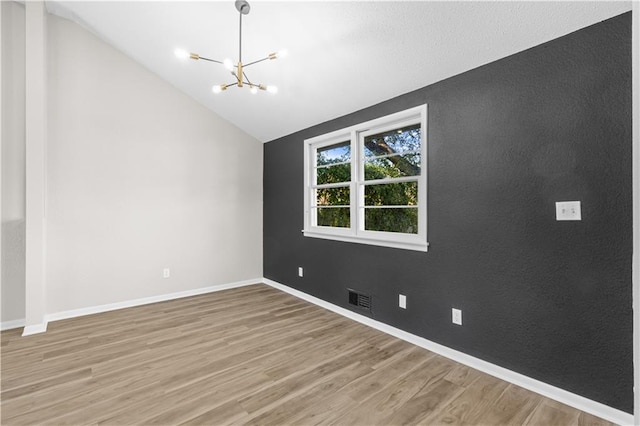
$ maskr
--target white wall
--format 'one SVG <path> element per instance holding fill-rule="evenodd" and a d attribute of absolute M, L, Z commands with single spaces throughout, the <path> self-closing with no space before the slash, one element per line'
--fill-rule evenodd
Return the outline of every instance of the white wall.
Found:
<path fill-rule="evenodd" d="M 262 277 L 262 144 L 200 105 L 136 63 L 72 22 L 50 15 L 48 19 L 48 107 L 49 121 L 47 167 L 47 220 L 46 302 L 48 314 Z M 171 267 L 171 277 L 163 280 L 162 269 Z"/>
<path fill-rule="evenodd" d="M 14 2 L 1 1 L 0 6 L 2 10 L 2 119 L 2 192 L 2 207 L 1 211 L 2 225 L 2 258 L 0 321 L 4 323 L 24 319 L 25 315 L 25 102 L 25 11 L 24 6 Z"/>

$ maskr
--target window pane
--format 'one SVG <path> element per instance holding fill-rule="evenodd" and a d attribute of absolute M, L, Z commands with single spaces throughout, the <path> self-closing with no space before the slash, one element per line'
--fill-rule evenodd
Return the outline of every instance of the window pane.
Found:
<path fill-rule="evenodd" d="M 337 163 L 350 161 L 351 157 L 350 145 L 350 141 L 347 141 L 339 143 L 320 148 L 317 149 L 317 156 L 316 163 L 318 166 Z"/>
<path fill-rule="evenodd" d="M 402 155 L 395 155 L 388 157 L 371 157 L 364 161 L 364 172 L 365 180 L 371 180 L 398 177 L 411 176 L 419 176 L 421 173 L 420 158 L 420 154 L 406 154 Z"/>
<path fill-rule="evenodd" d="M 324 188 L 316 189 L 316 205 L 321 206 L 334 206 L 338 205 L 349 206 L 350 204 L 350 187 L 340 187 L 338 188 Z"/>
<path fill-rule="evenodd" d="M 338 227 L 350 227 L 350 208 L 346 207 L 344 208 L 317 208 L 316 210 L 317 226 Z"/>
<path fill-rule="evenodd" d="M 373 185 L 365 185 L 365 206 L 390 206 L 394 205 L 405 206 L 416 206 L 418 203 L 418 182 L 402 182 L 398 183 Z"/>
<path fill-rule="evenodd" d="M 418 208 L 365 208 L 365 230 L 403 233 L 414 234 L 418 234 Z"/>
<path fill-rule="evenodd" d="M 347 182 L 351 180 L 351 164 L 350 163 L 346 164 L 341 164 L 333 166 L 321 167 L 317 169 L 317 178 L 316 180 L 318 185 L 332 183 Z"/>
<path fill-rule="evenodd" d="M 384 132 L 374 135 L 369 136 L 364 139 L 364 148 L 365 156 L 370 157 L 397 154 L 414 151 L 420 151 L 421 147 L 421 128 L 420 124 L 413 125 Z"/>

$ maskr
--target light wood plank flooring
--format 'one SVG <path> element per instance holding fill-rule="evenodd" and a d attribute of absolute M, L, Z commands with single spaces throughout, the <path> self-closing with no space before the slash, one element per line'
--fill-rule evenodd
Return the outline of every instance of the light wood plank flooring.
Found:
<path fill-rule="evenodd" d="M 609 425 L 610 423 L 479 372 L 261 284 L 231 290 L 51 323 L 47 333 L 20 338 L 21 329 L 1 333 L 1 424 L 6 425 L 46 424 L 162 424 L 239 424 L 278 425 L 334 424 L 338 425 L 449 424 L 489 425 L 508 424 L 557 425 Z"/>

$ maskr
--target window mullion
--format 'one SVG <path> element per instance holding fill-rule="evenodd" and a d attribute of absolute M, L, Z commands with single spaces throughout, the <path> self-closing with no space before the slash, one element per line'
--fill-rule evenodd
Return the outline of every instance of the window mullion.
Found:
<path fill-rule="evenodd" d="M 349 187 L 351 183 L 346 181 L 344 182 L 330 183 L 326 184 L 314 185 L 311 186 L 312 189 L 319 189 L 332 188 Z"/>
<path fill-rule="evenodd" d="M 310 207 L 314 204 L 312 201 L 312 196 L 315 196 L 315 191 L 311 189 L 316 183 L 315 172 L 315 168 L 310 166 L 311 158 L 315 159 L 317 148 L 313 145 L 308 145 L 304 152 L 305 156 L 305 210 L 306 214 L 305 221 L 305 229 L 315 227 L 317 223 L 316 219 L 317 215 L 315 210 Z"/>
<path fill-rule="evenodd" d="M 349 164 L 352 161 L 350 160 L 348 161 L 347 161 L 332 163 L 320 165 L 314 165 L 315 169 L 329 168 L 330 167 L 341 165 Z"/>
<path fill-rule="evenodd" d="M 363 131 L 356 133 L 358 160 L 357 158 L 358 166 L 358 180 L 357 184 L 358 190 L 358 201 L 356 206 L 358 221 L 358 225 L 357 232 L 360 233 L 365 229 L 364 223 L 365 217 L 364 207 L 365 201 L 365 189 L 364 185 L 365 177 L 365 163 L 364 140 Z"/>
<path fill-rule="evenodd" d="M 352 159 L 351 160 L 351 179 L 350 196 L 351 206 L 350 210 L 351 224 L 351 230 L 352 234 L 357 235 L 358 231 L 358 216 L 357 201 L 359 198 L 357 181 L 359 172 L 359 160 L 360 156 L 357 145 L 357 134 L 355 130 L 351 130 L 350 135 Z"/>
<path fill-rule="evenodd" d="M 421 175 L 413 175 L 415 176 L 410 176 L 396 177 L 380 179 L 375 179 L 363 181 L 363 185 L 380 185 L 397 183 L 410 182 L 420 182 Z"/>
<path fill-rule="evenodd" d="M 428 176 L 426 172 L 428 163 L 427 142 L 428 137 L 427 126 L 427 106 L 425 105 L 420 117 L 421 131 L 421 158 L 420 162 L 421 166 L 421 179 L 418 184 L 418 212 L 423 214 L 418 215 L 418 227 L 420 236 L 426 243 L 427 239 L 427 184 Z"/>

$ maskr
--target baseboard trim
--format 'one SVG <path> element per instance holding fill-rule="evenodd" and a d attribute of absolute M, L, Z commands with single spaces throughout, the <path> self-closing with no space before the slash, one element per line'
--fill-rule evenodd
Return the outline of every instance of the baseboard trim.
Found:
<path fill-rule="evenodd" d="M 40 324 L 30 325 L 25 326 L 23 330 L 22 336 L 24 337 L 45 332 L 46 332 L 48 324 L 49 323 L 45 320 L 44 322 Z"/>
<path fill-rule="evenodd" d="M 16 320 L 7 321 L 0 323 L 0 331 L 10 330 L 13 329 L 20 328 L 25 326 L 25 319 L 20 319 Z"/>
<path fill-rule="evenodd" d="M 272 280 L 264 278 L 262 282 L 267 285 L 287 293 L 381 331 L 416 345 L 460 363 L 493 376 L 573 407 L 620 425 L 634 425 L 634 416 L 625 412 L 575 394 L 521 374 L 482 360 L 415 335 L 338 306 Z"/>
<path fill-rule="evenodd" d="M 49 322 L 105 312 L 155 303 L 214 292 L 256 284 L 259 284 L 263 282 L 262 278 L 235 282 L 205 287 L 184 291 L 154 296 L 114 303 L 65 311 L 46 315 L 45 320 Z"/>
<path fill-rule="evenodd" d="M 73 318 L 127 308 L 193 296 L 256 284 L 262 283 L 262 278 L 235 282 L 205 287 L 184 291 L 119 302 L 59 312 L 45 315 L 43 324 L 25 326 L 23 331 L 22 336 L 26 336 L 46 332 L 48 323 L 54 321 Z M 2 323 L 2 330 L 21 327 L 25 325 L 25 320 L 17 320 Z"/>

